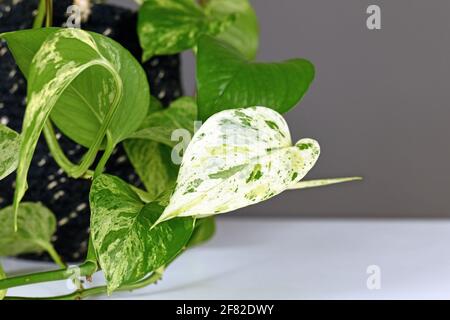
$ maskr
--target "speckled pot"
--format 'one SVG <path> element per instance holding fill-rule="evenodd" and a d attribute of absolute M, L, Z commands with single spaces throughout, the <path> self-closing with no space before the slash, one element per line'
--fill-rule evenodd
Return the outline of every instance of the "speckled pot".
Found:
<path fill-rule="evenodd" d="M 53 238 L 54 246 L 65 261 L 74 262 L 82 260 L 86 256 L 89 230 L 89 210 L 88 197 L 90 181 L 71 179 L 59 168 L 49 153 L 45 140 L 42 137 L 38 144 L 31 166 L 28 179 L 29 188 L 23 201 L 41 202 L 55 213 L 58 221 L 58 229 Z M 26 104 L 26 81 L 16 65 L 5 43 L 1 41 L 0 49 L 0 122 L 20 132 Z M 136 32 L 137 15 L 129 10 L 107 5 L 94 5 L 89 20 L 82 24 L 83 29 L 97 32 L 112 38 L 120 43 L 126 48 L 140 61 L 141 52 Z M 182 94 L 180 80 L 179 55 L 155 57 L 143 65 L 149 80 L 152 94 L 157 97 L 166 105 Z M 0 33 L 22 29 L 31 28 L 37 6 L 39 0 L 1 0 L 0 5 Z M 115 151 L 106 168 L 107 172 L 116 175 L 137 186 L 142 186 L 122 148 L 118 147 Z M 0 182 L 0 209 L 12 204 L 14 189 L 15 173 Z M 59 141 L 67 156 L 73 161 L 79 161 L 86 149 L 58 133 Z M 59 0 L 55 2 L 54 25 L 62 26 L 66 19 L 65 12 L 71 1 Z M 22 256 L 29 259 L 50 260 L 46 254 L 33 255 Z"/>

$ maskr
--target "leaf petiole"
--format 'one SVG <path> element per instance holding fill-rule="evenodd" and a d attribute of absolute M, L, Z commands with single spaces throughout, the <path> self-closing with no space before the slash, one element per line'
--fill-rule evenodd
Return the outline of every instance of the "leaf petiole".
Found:
<path fill-rule="evenodd" d="M 46 0 L 40 0 L 39 6 L 38 8 L 38 12 L 35 19 L 33 23 L 33 28 L 40 28 L 42 25 L 44 21 L 46 14 Z"/>
<path fill-rule="evenodd" d="M 19 276 L 4 279 L 0 281 L 0 290 L 21 286 L 33 284 L 38 283 L 56 281 L 68 279 L 74 276 L 89 276 L 93 274 L 97 269 L 97 265 L 89 261 L 84 263 L 77 267 L 73 267 L 62 269 Z"/>
<path fill-rule="evenodd" d="M 47 120 L 43 130 L 44 136 L 46 140 L 47 145 L 54 159 L 61 169 L 62 169 L 70 176 L 76 178 L 71 174 L 80 166 L 73 163 L 66 157 L 57 140 L 55 134 L 53 127 L 50 121 L 51 120 Z M 92 170 L 88 170 L 80 177 L 83 178 L 88 179 L 92 178 L 93 174 L 94 174 Z"/>
<path fill-rule="evenodd" d="M 79 290 L 67 295 L 40 298 L 18 297 L 6 297 L 5 300 L 79 300 L 87 298 L 93 296 L 107 293 L 107 286 L 100 286 L 87 289 L 83 289 Z M 161 279 L 165 268 L 161 267 L 144 279 L 134 283 L 120 287 L 115 291 L 131 291 L 145 287 L 149 285 L 154 284 Z"/>
<path fill-rule="evenodd" d="M 114 151 L 115 145 L 109 133 L 107 133 L 106 136 L 106 147 L 102 156 L 95 170 L 94 174 L 94 178 L 98 176 L 103 173 L 106 164 L 108 160 Z"/>

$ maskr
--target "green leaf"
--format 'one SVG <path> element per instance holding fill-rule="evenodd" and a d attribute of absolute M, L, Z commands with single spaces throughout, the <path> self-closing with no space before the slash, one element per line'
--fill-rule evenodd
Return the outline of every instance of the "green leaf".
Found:
<path fill-rule="evenodd" d="M 79 143 L 89 147 L 80 170 L 82 175 L 94 161 L 97 153 L 106 139 L 112 151 L 113 146 L 137 129 L 148 110 L 149 102 L 149 91 L 145 75 L 141 67 L 128 52 L 115 42 L 104 36 L 75 29 L 61 29 L 55 28 L 20 31 L 2 35 L 8 42 L 13 44 L 11 49 L 17 60 L 22 62 L 23 47 L 28 45 L 15 46 L 17 38 L 29 40 L 32 44 L 26 54 L 31 57 L 32 48 L 37 49 L 38 45 L 34 40 L 34 34 L 37 40 L 43 38 L 41 34 L 49 34 L 33 57 L 30 66 L 21 66 L 22 70 L 26 70 L 28 78 L 27 106 L 22 131 L 22 139 L 19 155 L 14 203 L 16 209 L 26 190 L 26 178 L 31 160 L 40 135 L 50 114 L 58 127 L 68 136 Z M 27 33 L 25 37 L 20 33 Z"/>
<path fill-rule="evenodd" d="M 344 178 L 336 178 L 322 179 L 306 181 L 301 181 L 293 185 L 289 188 L 291 190 L 304 189 L 308 188 L 321 187 L 335 184 L 349 182 L 362 180 L 362 178 L 360 177 L 348 177 Z"/>
<path fill-rule="evenodd" d="M 13 172 L 17 168 L 18 162 L 18 154 L 20 143 L 20 135 L 13 130 L 1 124 L 0 125 L 0 180 L 4 178 Z"/>
<path fill-rule="evenodd" d="M 300 181 L 314 165 L 320 154 L 319 144 L 311 139 L 302 139 L 293 146 L 287 124 L 281 115 L 272 109 L 261 107 L 253 107 L 223 111 L 209 118 L 194 136 L 184 155 L 174 192 L 159 221 L 164 221 L 175 217 L 192 216 L 199 218 L 231 211 L 266 200 L 288 189 Z"/>
<path fill-rule="evenodd" d="M 299 102 L 309 87 L 314 77 L 314 67 L 309 61 L 302 59 L 294 59 L 278 63 L 256 63 L 248 61 L 238 51 L 222 42 L 204 35 L 199 41 L 197 59 L 197 77 L 199 118 L 205 120 L 212 115 L 223 110 L 243 107 L 260 106 L 270 107 L 280 113 L 287 112 Z"/>
<path fill-rule="evenodd" d="M 218 17 L 233 14 L 237 15 L 235 22 L 225 29 L 223 32 L 216 36 L 217 39 L 229 44 L 242 53 L 247 58 L 251 60 L 255 58 L 256 56 L 259 44 L 259 27 L 256 14 L 248 0 L 210 0 L 207 5 L 207 10 L 210 10 L 212 15 Z"/>
<path fill-rule="evenodd" d="M 141 45 L 143 49 L 143 60 L 145 61 L 154 55 L 174 54 L 194 47 L 197 43 L 199 37 L 203 34 L 215 35 L 221 32 L 234 20 L 235 15 L 224 15 L 217 18 L 204 10 L 193 0 L 146 0 L 139 11 L 138 26 L 138 33 Z"/>
<path fill-rule="evenodd" d="M 171 161 L 171 151 L 172 149 L 165 145 L 152 141 L 140 139 L 134 139 L 124 141 L 124 147 L 128 157 L 134 168 L 147 190 L 150 198 L 153 199 L 157 198 L 160 194 L 174 186 L 178 172 L 178 167 Z"/>
<path fill-rule="evenodd" d="M 164 192 L 170 189 L 174 186 L 178 172 L 178 166 L 174 164 L 171 158 L 172 147 L 181 142 L 172 140 L 172 136 L 173 132 L 179 129 L 185 129 L 192 135 L 197 113 L 197 107 L 194 99 L 190 97 L 184 97 L 175 101 L 166 109 L 150 113 L 146 118 L 141 125 L 140 130 L 129 136 L 130 140 L 124 141 L 124 146 L 129 159 L 152 198 L 155 198 Z"/>
<path fill-rule="evenodd" d="M 5 277 L 7 277 L 5 272 L 4 271 L 2 266 L 0 262 L 0 280 L 5 279 L 7 278 Z M 5 297 L 7 293 L 7 290 L 0 290 L 0 300 L 3 300 Z"/>
<path fill-rule="evenodd" d="M 196 221 L 194 230 L 190 240 L 187 247 L 197 246 L 206 242 L 210 240 L 214 236 L 216 229 L 216 223 L 214 217 L 206 217 L 208 218 L 199 219 Z"/>
<path fill-rule="evenodd" d="M 18 65 L 29 81 L 29 87 L 33 88 L 38 84 L 30 83 L 30 72 L 32 68 L 45 71 L 47 79 L 56 74 L 73 62 L 79 65 L 86 63 L 92 63 L 91 67 L 87 67 L 73 81 L 69 81 L 66 89 L 59 95 L 51 114 L 51 118 L 63 133 L 78 143 L 89 148 L 97 138 L 97 134 L 111 107 L 114 95 L 121 91 L 121 99 L 115 115 L 111 121 L 108 131 L 113 141 L 120 141 L 138 128 L 148 109 L 150 97 L 148 84 L 145 73 L 140 65 L 129 52 L 116 42 L 104 36 L 94 33 L 89 33 L 76 29 L 43 28 L 6 33 L 1 35 L 6 41 Z M 121 81 L 122 89 L 118 88 L 113 80 L 117 76 Z M 59 54 L 63 60 L 56 63 L 50 57 L 58 57 Z M 46 50 L 54 52 L 46 57 Z M 35 56 L 40 49 L 40 58 Z M 41 47 L 45 40 L 46 45 Z"/>
<path fill-rule="evenodd" d="M 108 291 L 111 292 L 123 285 L 135 282 L 156 269 L 163 266 L 169 262 L 183 249 L 190 238 L 194 227 L 194 220 L 190 218 L 178 218 L 154 227 L 154 222 L 158 219 L 164 208 L 159 204 L 155 202 L 143 204 L 138 196 L 128 184 L 116 177 L 107 175 L 100 175 L 93 182 L 90 194 L 92 239 L 100 265 L 104 272 L 108 283 Z"/>
<path fill-rule="evenodd" d="M 160 100 L 159 100 L 155 97 L 154 96 L 150 96 L 150 104 L 148 110 L 148 115 L 154 112 L 163 110 L 164 108 Z"/>
<path fill-rule="evenodd" d="M 14 216 L 12 206 L 0 210 L 0 256 L 13 256 L 28 253 L 38 253 L 43 251 L 47 251 L 53 253 L 53 248 L 51 244 L 51 238 L 56 229 L 56 220 L 52 212 L 42 205 L 38 203 L 23 203 L 19 206 L 18 215 L 18 229 L 15 233 L 14 226 Z"/>
<path fill-rule="evenodd" d="M 128 139 L 145 139 L 155 141 L 166 145 L 172 147 L 180 142 L 172 140 L 172 133 L 179 129 L 185 129 L 192 133 L 194 132 L 194 123 L 197 117 L 197 106 L 195 100 L 191 97 L 182 97 L 173 102 L 168 108 L 149 114 L 142 123 L 139 130 L 129 136 Z"/>

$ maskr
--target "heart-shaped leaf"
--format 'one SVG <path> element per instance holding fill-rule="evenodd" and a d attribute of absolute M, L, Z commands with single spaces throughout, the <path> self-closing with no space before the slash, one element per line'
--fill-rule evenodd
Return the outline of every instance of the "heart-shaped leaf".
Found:
<path fill-rule="evenodd" d="M 81 175 L 94 162 L 96 154 L 106 139 L 110 150 L 138 127 L 147 112 L 149 103 L 149 93 L 145 75 L 141 67 L 128 52 L 119 45 L 106 37 L 76 29 L 40 29 L 27 31 L 29 40 L 35 34 L 40 32 L 49 34 L 33 57 L 30 67 L 22 66 L 27 72 L 28 80 L 27 106 L 22 129 L 22 138 L 19 155 L 14 203 L 16 210 L 26 190 L 26 178 L 33 153 L 40 135 L 50 114 L 60 129 L 74 140 L 89 147 L 88 151 L 79 170 Z M 12 39 L 14 56 L 21 55 L 14 32 L 2 35 L 8 42 Z M 37 43 L 33 43 L 33 48 L 37 47 Z M 19 35 L 20 40 L 24 37 Z"/>
<path fill-rule="evenodd" d="M 260 107 L 222 111 L 209 118 L 194 136 L 184 155 L 174 194 L 160 219 L 162 221 L 181 216 L 203 217 L 235 210 L 265 200 L 278 194 L 299 182 L 314 165 L 320 154 L 319 144 L 311 139 L 302 139 L 293 146 L 287 124 L 281 115 L 272 109 Z"/>
<path fill-rule="evenodd" d="M 309 87 L 314 77 L 314 67 L 309 61 L 302 59 L 294 59 L 279 63 L 256 63 L 248 61 L 237 50 L 226 44 L 210 37 L 204 36 L 199 41 L 197 59 L 197 77 L 199 118 L 205 120 L 210 116 L 222 110 L 259 105 L 267 106 L 281 113 L 287 112 L 299 102 Z"/>
<path fill-rule="evenodd" d="M 248 0 L 211 0 L 207 2 L 206 9 L 210 11 L 212 15 L 218 17 L 222 16 L 225 17 L 231 14 L 236 14 L 236 20 L 222 32 L 215 37 L 216 38 L 234 47 L 246 57 L 251 60 L 255 59 L 259 44 L 259 28 L 256 14 Z"/>
<path fill-rule="evenodd" d="M 0 210 L 0 256 L 13 256 L 28 253 L 38 253 L 43 251 L 47 251 L 53 256 L 54 250 L 51 244 L 51 238 L 56 229 L 56 220 L 52 212 L 45 207 L 38 203 L 23 203 L 19 206 L 18 215 L 18 229 L 15 233 L 14 226 L 14 222 L 13 207 L 8 207 Z"/>
<path fill-rule="evenodd" d="M 18 162 L 18 153 L 20 145 L 20 135 L 13 130 L 1 124 L 0 125 L 0 180 L 4 178 L 13 172 L 17 168 Z"/>
<path fill-rule="evenodd" d="M 93 182 L 90 195 L 91 215 L 91 228 L 93 244 L 101 267 L 105 274 L 108 284 L 108 291 L 111 292 L 122 285 L 136 282 L 149 273 L 171 261 L 183 248 L 190 239 L 194 226 L 194 218 L 179 218 L 154 226 L 164 209 L 161 205 L 155 202 L 147 204 L 142 203 L 139 197 L 128 184 L 116 177 L 107 175 L 100 175 Z"/>
<path fill-rule="evenodd" d="M 234 15 L 220 15 L 216 17 L 196 4 L 195 0 L 146 0 L 143 4 L 139 11 L 138 28 L 138 33 L 141 45 L 143 49 L 143 60 L 145 61 L 154 55 L 171 54 L 177 53 L 194 47 L 197 43 L 198 38 L 203 34 L 215 35 L 219 33 L 232 23 L 235 17 Z"/>

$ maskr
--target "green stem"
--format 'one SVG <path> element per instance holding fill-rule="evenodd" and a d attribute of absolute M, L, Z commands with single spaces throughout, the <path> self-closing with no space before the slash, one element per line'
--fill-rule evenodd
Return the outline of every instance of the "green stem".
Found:
<path fill-rule="evenodd" d="M 68 279 L 74 276 L 91 276 L 97 269 L 96 264 L 91 262 L 87 262 L 77 267 L 73 267 L 51 271 L 42 272 L 26 275 L 13 277 L 0 280 L 0 290 L 21 286 L 44 282 L 56 281 Z"/>
<path fill-rule="evenodd" d="M 95 170 L 94 174 L 94 178 L 103 173 L 104 169 L 105 166 L 110 157 L 114 150 L 115 146 L 111 137 L 109 133 L 107 133 L 107 142 L 106 147 L 102 156 Z"/>
<path fill-rule="evenodd" d="M 46 27 L 51 27 L 53 24 L 53 0 L 46 0 Z"/>
<path fill-rule="evenodd" d="M 110 72 L 116 84 L 117 90 L 111 108 L 109 109 L 93 143 L 85 155 L 81 164 L 74 170 L 69 173 L 75 177 L 80 177 L 85 174 L 94 161 L 98 151 L 99 150 L 104 139 L 107 134 L 107 131 L 115 115 L 122 98 L 123 92 L 123 84 L 121 79 L 116 72 L 112 66 L 107 63 L 102 62 L 98 64 L 102 66 Z"/>
<path fill-rule="evenodd" d="M 43 132 L 49 149 L 54 159 L 60 168 L 61 168 L 70 176 L 74 178 L 78 178 L 91 179 L 93 175 L 93 171 L 87 170 L 82 176 L 78 177 L 73 176 L 72 173 L 76 171 L 80 166 L 71 162 L 66 156 L 61 148 L 54 132 L 54 130 L 50 120 L 47 120 L 45 124 Z"/>
<path fill-rule="evenodd" d="M 40 28 L 42 25 L 44 21 L 44 19 L 46 15 L 46 0 L 40 0 L 39 6 L 38 8 L 38 12 L 33 23 L 33 29 Z"/>
<path fill-rule="evenodd" d="M 93 263 L 97 265 L 97 269 L 94 271 L 97 271 L 98 267 L 98 263 L 96 254 L 95 249 L 93 245 L 92 235 L 90 235 L 89 238 L 87 256 L 85 262 L 85 263 L 89 262 Z"/>
<path fill-rule="evenodd" d="M 87 298 L 93 296 L 107 293 L 107 287 L 105 286 L 93 287 L 95 288 L 83 289 L 79 290 L 67 295 L 40 298 L 18 297 L 6 297 L 5 300 L 79 300 Z M 115 291 L 131 291 L 142 288 L 155 283 L 161 279 L 165 268 L 161 267 L 149 276 L 138 282 L 121 287 Z"/>

